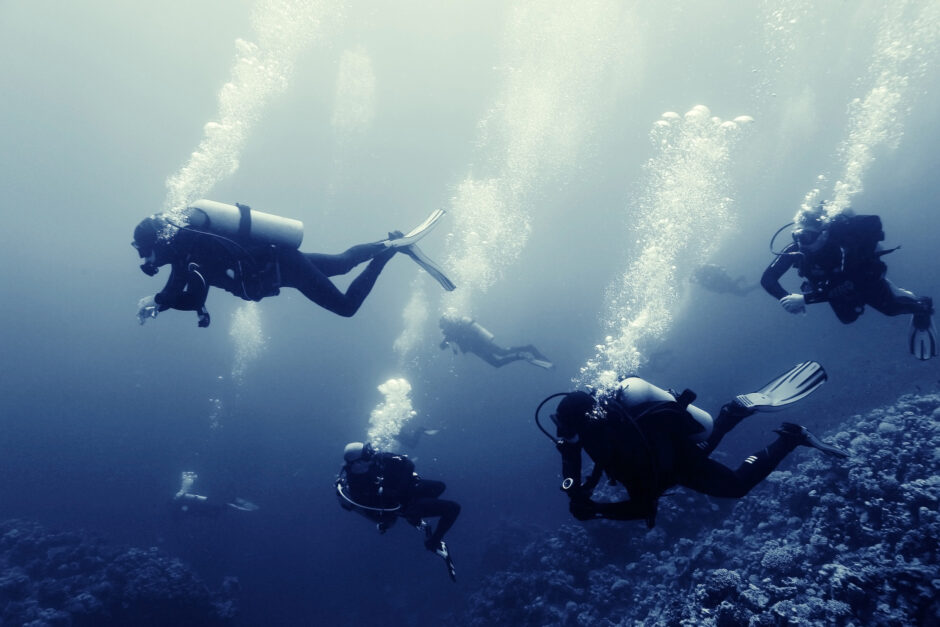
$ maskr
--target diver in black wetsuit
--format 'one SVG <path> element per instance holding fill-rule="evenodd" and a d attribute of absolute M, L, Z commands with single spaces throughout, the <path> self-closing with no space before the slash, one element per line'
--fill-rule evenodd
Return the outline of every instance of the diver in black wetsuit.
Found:
<path fill-rule="evenodd" d="M 463 353 L 472 352 L 494 367 L 499 368 L 507 364 L 521 360 L 544 369 L 551 369 L 555 366 L 533 345 L 515 346 L 504 348 L 495 343 L 493 334 L 469 317 L 458 317 L 450 315 L 445 315 L 439 320 L 439 325 L 443 332 L 444 338 L 440 345 L 441 350 L 446 349 L 450 344 L 456 354 L 458 348 Z"/>
<path fill-rule="evenodd" d="M 746 458 L 736 471 L 708 458 L 724 436 L 743 419 L 762 408 L 747 401 L 734 401 L 723 406 L 714 423 L 708 413 L 690 404 L 695 395 L 689 389 L 677 397 L 637 377 L 623 380 L 616 390 L 597 399 L 589 393 L 578 391 L 565 395 L 553 416 L 557 429 L 556 445 L 562 456 L 563 489 L 570 498 L 569 511 L 580 520 L 603 518 L 618 520 L 644 520 L 651 529 L 654 525 L 659 497 L 669 488 L 680 485 L 714 497 L 742 498 L 798 446 L 811 446 L 831 455 L 846 457 L 845 451 L 823 443 L 802 426 L 786 422 L 776 431 L 780 436 L 765 448 Z M 623 484 L 630 499 L 617 502 L 595 502 L 591 497 L 598 482 L 605 471 L 611 480 Z M 582 449 L 594 462 L 593 470 L 585 482 L 581 481 Z"/>
<path fill-rule="evenodd" d="M 455 577 L 452 561 L 443 538 L 460 514 L 460 504 L 439 498 L 446 488 L 444 482 L 420 478 L 415 471 L 414 463 L 406 456 L 387 452 L 376 452 L 369 443 L 351 442 L 344 450 L 345 464 L 340 472 L 336 485 L 340 505 L 345 509 L 357 512 L 376 523 L 377 528 L 382 534 L 401 517 L 425 535 L 425 547 L 444 559 L 451 577 Z M 440 517 L 434 529 L 425 521 L 425 517 Z"/>
<path fill-rule="evenodd" d="M 240 231 L 228 236 L 173 223 L 162 213 L 142 221 L 135 229 L 133 245 L 144 262 L 141 270 L 152 277 L 162 265 L 171 264 L 171 274 L 163 290 L 138 304 L 138 317 L 141 323 L 169 308 L 197 312 L 199 327 L 209 327 L 210 319 L 205 303 L 210 286 L 223 289 L 246 300 L 256 301 L 279 294 L 281 287 L 292 287 L 323 308 L 344 317 L 353 317 L 370 292 L 383 268 L 396 252 L 407 252 L 414 258 L 413 244 L 437 221 L 427 221 L 421 233 L 405 239 L 399 231 L 389 233 L 389 240 L 357 245 L 339 254 L 302 253 L 294 246 L 277 243 L 277 232 L 272 238 L 276 243 L 258 241 Z M 368 264 L 343 294 L 328 277 L 345 274 L 367 260 Z M 210 201 L 198 201 L 193 207 L 217 211 L 219 207 L 242 213 L 249 225 L 252 211 L 245 205 L 230 206 Z M 437 269 L 423 256 L 417 261 L 431 271 Z M 287 220 L 268 214 L 259 214 L 273 220 Z"/>
<path fill-rule="evenodd" d="M 790 313 L 804 313 L 806 305 L 827 301 L 841 323 L 850 324 L 862 314 L 866 305 L 888 316 L 912 314 L 909 341 L 910 352 L 923 361 L 937 354 L 936 334 L 932 322 L 933 305 L 931 297 L 919 297 L 908 291 L 895 286 L 885 278 L 887 267 L 881 257 L 897 249 L 883 250 L 879 244 L 884 238 L 880 217 L 873 215 L 859 215 L 846 211 L 832 217 L 826 217 L 824 202 L 798 215 L 794 224 L 793 241 L 783 249 L 763 273 L 760 285 Z M 778 281 L 793 266 L 804 280 L 800 293 L 789 293 Z"/>

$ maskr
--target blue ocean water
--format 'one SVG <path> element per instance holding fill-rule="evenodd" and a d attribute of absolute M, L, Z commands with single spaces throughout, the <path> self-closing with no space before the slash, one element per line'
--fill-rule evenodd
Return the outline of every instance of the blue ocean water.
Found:
<path fill-rule="evenodd" d="M 277 2 L 121 4 L 0 3 L 2 66 L 0 185 L 5 197 L 0 276 L 7 293 L 0 308 L 0 520 L 23 519 L 64 531 L 84 530 L 114 544 L 158 549 L 185 562 L 214 589 L 229 575 L 240 580 L 238 624 L 304 625 L 380 617 L 389 624 L 418 625 L 463 618 L 505 564 L 498 554 L 531 527 L 548 539 L 572 521 L 559 490 L 559 457 L 531 420 L 538 401 L 552 393 L 604 382 L 608 372 L 635 371 L 664 387 L 693 388 L 708 411 L 800 361 L 815 358 L 829 371 L 830 383 L 785 416 L 822 434 L 903 394 L 937 392 L 937 361 L 917 362 L 906 351 L 907 320 L 868 312 L 852 325 L 842 326 L 823 304 L 791 317 L 761 290 L 744 297 L 712 293 L 687 280 L 696 266 L 709 261 L 754 281 L 771 259 L 769 237 L 805 203 L 825 198 L 883 218 L 887 246 L 904 245 L 887 259 L 890 280 L 919 294 L 938 295 L 935 152 L 940 128 L 934 121 L 940 12 L 932 2 L 760 3 L 707 2 L 664 7 L 611 1 L 432 3 Z M 347 320 L 318 309 L 292 289 L 251 307 L 215 289 L 209 296 L 212 327 L 199 330 L 193 314 L 169 311 L 140 327 L 134 316 L 138 299 L 160 289 L 168 272 L 146 278 L 129 241 L 139 219 L 203 196 L 304 220 L 304 251 L 335 252 L 417 224 L 435 207 L 448 209 L 444 223 L 421 244 L 460 285 L 449 296 L 403 255 L 391 261 L 357 316 Z M 448 538 L 460 572 L 456 586 L 411 530 L 400 525 L 384 535 L 338 507 L 332 489 L 346 441 L 364 439 L 388 379 L 407 379 L 415 423 L 440 431 L 407 450 L 423 477 L 442 479 L 464 510 Z M 550 372 L 519 363 L 496 370 L 474 357 L 440 350 L 437 319 L 448 309 L 473 315 L 505 345 L 533 343 L 557 364 Z M 198 491 L 249 498 L 260 510 L 208 520 L 174 521 L 165 508 L 184 469 L 198 472 Z M 769 441 L 778 422 L 759 418 L 739 425 L 715 456 L 730 465 Z M 642 523 L 619 523 L 624 538 L 644 535 Z"/>

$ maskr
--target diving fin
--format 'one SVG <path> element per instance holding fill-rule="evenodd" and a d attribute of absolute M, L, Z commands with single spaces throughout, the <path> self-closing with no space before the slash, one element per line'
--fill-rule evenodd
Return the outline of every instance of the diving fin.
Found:
<path fill-rule="evenodd" d="M 457 287 L 433 261 L 429 258 L 414 244 L 413 244 L 398 250 L 409 256 L 433 278 L 438 281 L 443 288 L 447 291 L 452 291 Z"/>
<path fill-rule="evenodd" d="M 936 333 L 932 318 L 929 314 L 914 314 L 911 321 L 909 336 L 909 347 L 911 354 L 920 360 L 927 360 L 937 355 L 938 351 Z"/>
<path fill-rule="evenodd" d="M 434 552 L 443 559 L 449 575 L 452 581 L 456 582 L 456 570 L 454 562 L 450 555 L 447 547 L 444 541 L 441 541 L 439 546 Z"/>
<path fill-rule="evenodd" d="M 231 502 L 227 503 L 228 506 L 234 509 L 242 511 L 256 511 L 260 508 L 255 504 L 242 498 L 236 498 Z"/>
<path fill-rule="evenodd" d="M 526 361 L 531 364 L 544 369 L 549 370 L 554 368 L 554 364 L 547 360 L 539 359 L 535 358 L 531 358 Z"/>
<path fill-rule="evenodd" d="M 430 232 L 430 231 L 444 215 L 446 212 L 442 209 L 437 209 L 430 214 L 426 220 L 409 232 L 398 238 L 387 240 L 385 243 L 386 247 L 400 249 L 413 245 Z"/>
<path fill-rule="evenodd" d="M 827 380 L 827 374 L 819 363 L 812 361 L 799 363 L 792 369 L 776 378 L 757 391 L 749 394 L 738 395 L 735 399 L 735 403 L 747 410 L 768 412 L 781 410 L 786 406 L 804 398 L 813 392 Z"/>

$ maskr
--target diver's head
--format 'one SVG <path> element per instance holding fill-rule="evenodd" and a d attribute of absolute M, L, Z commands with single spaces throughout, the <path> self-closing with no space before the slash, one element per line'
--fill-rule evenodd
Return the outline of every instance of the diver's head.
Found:
<path fill-rule="evenodd" d="M 165 221 L 156 215 L 152 215 L 139 223 L 134 231 L 134 238 L 131 244 L 137 251 L 140 258 L 146 260 L 140 267 L 145 274 L 152 276 L 156 274 L 160 263 L 158 259 L 158 246 L 160 234 L 165 225 Z"/>
<path fill-rule="evenodd" d="M 159 237 L 159 233 L 162 227 L 162 222 L 155 214 L 139 222 L 134 231 L 134 238 L 131 244 L 138 252 L 140 258 L 147 258 L 152 255 Z"/>
<path fill-rule="evenodd" d="M 361 442 L 351 442 L 344 448 L 344 460 L 350 467 L 352 471 L 356 473 L 365 471 L 368 467 L 368 462 L 375 455 L 375 451 L 370 442 L 363 443 Z"/>
<path fill-rule="evenodd" d="M 825 201 L 821 201 L 816 206 L 810 209 L 803 209 L 795 216 L 792 234 L 793 239 L 801 251 L 811 252 L 820 249 L 828 238 L 828 221 L 825 206 Z"/>
<path fill-rule="evenodd" d="M 596 402 L 593 396 L 586 392 L 580 391 L 568 393 L 557 406 L 556 413 L 552 415 L 552 419 L 556 426 L 560 437 L 569 438 L 575 435 L 589 413 L 595 408 Z"/>

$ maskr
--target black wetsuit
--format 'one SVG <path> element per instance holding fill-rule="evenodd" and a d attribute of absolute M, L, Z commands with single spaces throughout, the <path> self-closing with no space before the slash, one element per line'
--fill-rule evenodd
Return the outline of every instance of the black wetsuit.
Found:
<path fill-rule="evenodd" d="M 294 248 L 278 246 L 244 246 L 228 239 L 183 228 L 168 242 L 160 241 L 155 247 L 159 265 L 171 263 L 171 273 L 166 285 L 154 298 L 160 312 L 170 308 L 181 310 L 203 311 L 209 286 L 218 287 L 246 300 L 257 300 L 278 294 L 281 287 L 291 287 L 299 290 L 309 299 L 327 310 L 345 317 L 354 315 L 368 295 L 385 264 L 395 253 L 381 242 L 357 245 L 340 254 L 303 253 Z M 344 295 L 328 277 L 349 273 L 355 266 L 370 260 L 369 265 L 352 282 Z"/>
<path fill-rule="evenodd" d="M 350 499 L 359 505 L 374 509 L 359 509 L 360 512 L 379 524 L 389 525 L 391 517 L 398 516 L 404 518 L 412 525 L 419 526 L 423 517 L 439 517 L 439 521 L 427 543 L 435 548 L 454 523 L 460 512 L 460 504 L 439 498 L 447 487 L 443 482 L 419 478 L 415 473 L 414 463 L 404 455 L 381 452 L 376 454 L 369 460 L 366 472 L 355 473 L 352 469 L 356 462 L 344 466 L 341 475 L 345 477 Z M 395 511 L 380 512 L 379 509 Z"/>
<path fill-rule="evenodd" d="M 931 298 L 916 296 L 905 290 L 898 289 L 885 278 L 887 268 L 880 256 L 892 251 L 877 250 L 877 242 L 884 238 L 880 219 L 873 215 L 843 215 L 833 218 L 827 227 L 829 237 L 819 250 L 802 252 L 796 243 L 789 244 L 762 274 L 761 284 L 768 293 L 778 300 L 790 294 L 779 283 L 780 278 L 792 267 L 796 267 L 799 275 L 804 279 L 802 290 L 806 304 L 828 302 L 840 321 L 846 324 L 854 322 L 863 313 L 865 304 L 888 316 L 907 314 L 929 314 L 932 309 Z"/>
<path fill-rule="evenodd" d="M 799 444 L 793 437 L 781 436 L 761 451 L 749 456 L 735 471 L 709 458 L 726 433 L 752 412 L 732 404 L 722 407 L 708 440 L 697 442 L 695 436 L 704 428 L 676 402 L 647 403 L 629 408 L 619 400 L 611 398 L 601 402 L 604 408 L 599 417 L 581 417 L 571 430 L 559 426 L 558 433 L 563 476 L 576 482 L 567 492 L 571 500 L 571 513 L 583 520 L 598 517 L 620 520 L 645 519 L 649 528 L 654 525 L 658 499 L 668 488 L 680 485 L 714 497 L 741 498 L 768 475 Z M 612 503 L 599 503 L 589 500 L 592 490 L 604 472 L 627 489 L 630 499 Z M 586 482 L 581 484 L 581 453 L 583 449 L 594 462 L 594 470 Z"/>

